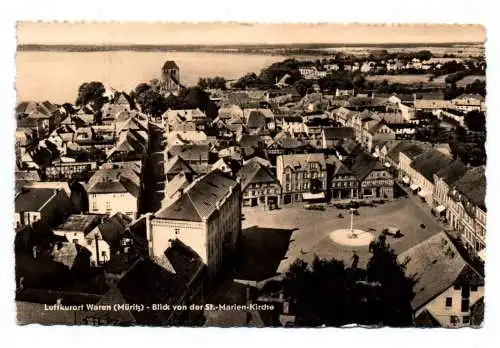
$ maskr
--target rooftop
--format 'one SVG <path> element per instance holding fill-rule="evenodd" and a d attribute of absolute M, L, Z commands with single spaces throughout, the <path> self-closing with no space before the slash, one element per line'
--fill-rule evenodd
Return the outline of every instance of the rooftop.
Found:
<path fill-rule="evenodd" d="M 99 224 L 102 218 L 102 215 L 94 214 L 72 214 L 67 218 L 65 222 L 56 227 L 55 230 L 74 231 L 80 231 L 86 233 L 90 232 L 93 228 Z"/>
<path fill-rule="evenodd" d="M 15 212 L 34 212 L 38 211 L 55 195 L 57 191 L 53 189 L 45 188 L 33 188 L 29 189 L 23 189 L 15 198 Z"/>

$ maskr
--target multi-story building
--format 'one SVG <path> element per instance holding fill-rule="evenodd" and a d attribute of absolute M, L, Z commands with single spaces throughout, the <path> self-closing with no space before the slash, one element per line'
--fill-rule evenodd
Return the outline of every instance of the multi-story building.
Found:
<path fill-rule="evenodd" d="M 70 198 L 65 190 L 52 188 L 40 188 L 30 187 L 28 188 L 23 188 L 15 195 L 15 219 L 14 224 L 15 228 L 32 225 L 36 223 L 46 226 L 50 226 L 58 223 L 70 213 L 72 208 Z"/>
<path fill-rule="evenodd" d="M 407 276 L 416 279 L 413 288 L 415 294 L 411 302 L 415 324 L 419 326 L 450 327 L 462 327 L 478 324 L 473 316 L 483 317 L 484 313 L 475 313 L 474 306 L 484 298 L 484 276 L 465 260 L 445 232 L 440 232 L 407 250 L 398 256 L 398 261 L 405 264 L 405 272 Z"/>
<path fill-rule="evenodd" d="M 241 231 L 241 192 L 239 178 L 235 181 L 226 177 L 219 171 L 213 171 L 196 179 L 184 189 L 182 195 L 175 201 L 157 212 L 147 225 L 147 236 L 150 254 L 154 258 L 161 259 L 165 251 L 169 246 L 172 240 L 178 239 L 197 253 L 207 267 L 208 274 L 210 278 L 216 275 L 231 256 Z"/>
<path fill-rule="evenodd" d="M 457 231 L 461 234 L 462 239 L 471 250 L 477 253 L 485 248 L 486 220 L 487 212 L 485 204 L 486 183 L 485 170 L 485 166 L 481 166 L 470 169 L 460 178 L 455 182 L 449 192 L 448 208 L 449 212 L 449 222 L 453 229 Z"/>
<path fill-rule="evenodd" d="M 270 169 L 259 162 L 260 161 L 256 159 L 246 162 L 236 175 L 241 179 L 241 184 L 243 195 L 243 206 L 262 206 L 267 207 L 271 205 L 279 206 L 281 198 L 281 187 L 278 181 Z"/>
<path fill-rule="evenodd" d="M 431 149 L 416 157 L 410 164 L 406 173 L 410 180 L 410 187 L 412 191 L 418 192 L 418 194 L 425 202 L 431 206 L 433 205 L 434 179 L 434 175 L 442 168 L 447 166 L 453 162 L 453 158 L 442 153 L 435 149 Z"/>
<path fill-rule="evenodd" d="M 394 180 L 392 176 L 388 171 L 378 160 L 367 153 L 362 152 L 354 158 L 350 169 L 359 182 L 358 191 L 358 198 L 363 199 L 373 198 L 392 199 L 394 196 Z"/>
<path fill-rule="evenodd" d="M 434 186 L 433 194 L 432 195 L 434 208 L 434 212 L 441 216 L 442 215 L 446 216 L 448 222 L 450 219 L 450 212 L 447 208 L 450 204 L 450 198 L 449 193 L 455 182 L 466 173 L 467 167 L 464 163 L 458 160 L 455 160 L 448 165 L 438 170 L 438 172 L 433 176 Z"/>
<path fill-rule="evenodd" d="M 337 200 L 350 199 L 357 198 L 359 194 L 359 180 L 350 169 L 335 156 L 330 156 L 332 157 L 328 157 L 327 162 L 331 169 L 331 200 Z"/>
<path fill-rule="evenodd" d="M 313 199 L 326 199 L 325 192 L 327 189 L 327 171 L 325 158 L 322 153 L 313 153 L 309 154 L 304 154 L 284 155 L 278 156 L 276 165 L 277 171 L 277 177 L 282 187 L 283 201 L 284 204 L 295 202 L 299 202 L 310 197 Z"/>
<path fill-rule="evenodd" d="M 464 112 L 477 111 L 484 111 L 484 97 L 478 94 L 463 94 L 452 100 L 452 102 L 455 108 Z"/>
<path fill-rule="evenodd" d="M 111 214 L 120 212 L 132 218 L 136 217 L 138 210 L 138 204 L 141 192 L 141 176 L 140 171 L 129 167 L 116 168 L 114 167 L 109 169 L 101 169 L 95 172 L 93 176 L 89 179 L 87 186 L 89 209 L 90 213 Z"/>

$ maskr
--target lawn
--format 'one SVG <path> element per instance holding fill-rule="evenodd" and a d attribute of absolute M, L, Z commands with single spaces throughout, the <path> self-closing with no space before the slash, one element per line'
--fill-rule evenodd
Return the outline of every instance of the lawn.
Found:
<path fill-rule="evenodd" d="M 252 261 L 257 269 L 259 260 L 268 260 L 273 252 L 266 246 L 277 238 L 271 235 L 274 229 L 291 231 L 288 249 L 276 270 L 279 273 L 286 271 L 291 263 L 299 257 L 310 262 L 315 254 L 328 259 L 335 258 L 344 261 L 345 265 L 350 265 L 353 252 L 353 248 L 337 244 L 330 239 L 329 234 L 337 228 L 349 228 L 350 220 L 347 211 L 329 207 L 324 211 L 307 210 L 300 206 L 294 206 L 271 211 L 265 211 L 260 208 L 245 208 L 242 212 L 246 215 L 242 225 L 244 229 L 257 227 L 261 230 L 267 230 L 270 235 L 267 240 L 259 233 L 259 241 L 262 245 L 262 249 L 252 248 L 253 257 L 246 253 L 245 258 Z M 440 227 L 430 214 L 426 213 L 413 201 L 416 197 L 401 199 L 375 207 L 359 207 L 360 216 L 355 216 L 353 227 L 367 231 L 371 229 L 375 236 L 380 235 L 381 231 L 391 225 L 399 227 L 405 236 L 399 239 L 388 237 L 388 241 L 397 253 L 404 251 L 440 231 Z M 358 265 L 364 268 L 369 258 L 368 246 L 355 248 L 360 258 Z M 337 218 L 339 212 L 343 214 L 344 218 Z M 280 243 L 280 255 L 282 251 L 283 243 Z M 427 227 L 424 229 L 419 226 L 423 223 Z M 270 274 L 268 269 L 265 274 Z M 271 264 L 276 264 L 274 260 Z"/>
<path fill-rule="evenodd" d="M 386 80 L 390 83 L 410 84 L 423 83 L 429 83 L 429 78 L 433 75 L 429 74 L 400 74 L 396 75 L 370 75 L 365 77 L 367 81 L 381 82 Z"/>
<path fill-rule="evenodd" d="M 461 80 L 457 81 L 457 87 L 463 87 L 474 82 L 475 82 L 475 80 L 485 81 L 486 80 L 486 76 L 484 75 L 470 75 L 462 78 Z"/>

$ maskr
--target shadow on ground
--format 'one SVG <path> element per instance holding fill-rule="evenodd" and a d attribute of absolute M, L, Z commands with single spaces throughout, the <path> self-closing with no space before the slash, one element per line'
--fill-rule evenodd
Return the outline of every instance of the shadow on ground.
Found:
<path fill-rule="evenodd" d="M 275 276 L 279 265 L 287 253 L 291 240 L 290 238 L 295 229 L 280 229 L 255 226 L 243 230 L 240 238 L 236 256 L 235 265 L 234 278 L 247 280 L 260 281 Z"/>

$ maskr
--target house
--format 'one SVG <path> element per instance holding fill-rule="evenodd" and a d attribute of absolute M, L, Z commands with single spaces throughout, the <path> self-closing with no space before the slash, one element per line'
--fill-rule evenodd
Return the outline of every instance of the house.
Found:
<path fill-rule="evenodd" d="M 148 149 L 148 145 L 149 139 L 147 134 L 142 134 L 138 131 L 130 130 L 126 132 L 121 132 L 115 146 L 108 150 L 106 154 L 106 158 L 108 162 L 136 161 L 144 159 L 147 154 Z"/>
<path fill-rule="evenodd" d="M 374 142 L 381 141 L 396 140 L 396 133 L 387 123 L 383 121 L 371 120 L 366 120 L 363 124 L 363 131 L 361 138 L 361 143 L 368 151 L 372 152 Z"/>
<path fill-rule="evenodd" d="M 285 74 L 276 82 L 275 86 L 278 86 L 276 87 L 281 88 L 288 87 L 289 85 L 289 84 L 285 82 L 291 77 L 289 74 Z"/>
<path fill-rule="evenodd" d="M 354 96 L 355 94 L 355 90 L 353 89 L 341 89 L 337 88 L 335 92 L 335 97 L 340 98 L 349 98 Z"/>
<path fill-rule="evenodd" d="M 205 144 L 185 144 L 183 145 L 173 145 L 168 147 L 166 151 L 167 152 L 166 161 L 168 161 L 173 157 L 178 156 L 182 158 L 195 172 L 200 173 L 206 173 L 210 170 L 209 159 L 209 155 L 210 149 L 209 145 Z"/>
<path fill-rule="evenodd" d="M 325 193 L 327 189 L 327 169 L 324 155 L 320 153 L 281 155 L 277 157 L 276 167 L 277 173 L 277 178 L 282 188 L 283 200 L 283 204 L 288 204 L 294 202 L 300 202 L 304 200 L 326 199 Z"/>
<path fill-rule="evenodd" d="M 82 246 L 88 249 L 88 245 L 91 244 L 86 242 L 86 236 L 97 226 L 102 222 L 104 216 L 101 214 L 72 214 L 62 223 L 55 227 L 53 231 L 55 235 L 65 238 L 68 242 Z"/>
<path fill-rule="evenodd" d="M 164 173 L 166 177 L 167 182 L 180 173 L 182 173 L 189 177 L 193 177 L 197 174 L 192 167 L 181 157 L 177 155 L 172 157 L 167 160 L 164 166 Z"/>
<path fill-rule="evenodd" d="M 166 142 L 168 146 L 174 145 L 193 144 L 209 144 L 211 140 L 204 131 L 199 131 L 191 130 L 189 131 L 175 131 L 165 132 Z"/>
<path fill-rule="evenodd" d="M 198 108 L 196 109 L 190 109 L 174 110 L 170 109 L 165 112 L 162 116 L 162 122 L 165 126 L 165 131 L 178 131 L 201 130 L 205 130 L 205 126 L 207 122 L 206 114 Z"/>
<path fill-rule="evenodd" d="M 263 108 L 244 108 L 244 119 L 249 130 L 256 130 L 257 128 L 264 129 L 274 130 L 276 125 L 275 120 L 275 115 L 271 109 Z"/>
<path fill-rule="evenodd" d="M 101 222 L 90 231 L 84 235 L 84 246 L 91 252 L 90 261 L 92 265 L 102 265 L 109 261 L 113 256 L 126 251 L 131 239 L 130 235 L 127 231 L 128 226 L 132 223 L 132 218 L 121 213 L 118 212 L 108 217 L 105 217 Z"/>
<path fill-rule="evenodd" d="M 444 155 L 439 151 L 435 149 L 429 149 L 420 155 L 414 158 L 407 169 L 406 175 L 410 178 L 410 187 L 412 191 L 418 191 L 418 195 L 428 204 L 432 206 L 433 201 L 432 199 L 434 188 L 434 175 L 442 168 L 448 165 L 453 161 L 452 157 Z"/>
<path fill-rule="evenodd" d="M 322 67 L 327 71 L 338 71 L 339 69 L 339 65 L 334 63 L 332 64 L 326 64 Z"/>
<path fill-rule="evenodd" d="M 250 134 L 259 134 L 263 129 L 264 131 L 267 127 L 267 123 L 266 118 L 261 112 L 257 111 L 253 111 L 249 113 L 246 126 Z"/>
<path fill-rule="evenodd" d="M 339 108 L 332 110 L 331 115 L 332 120 L 337 123 L 338 123 L 343 126 L 347 126 L 346 125 L 350 119 L 354 116 L 355 112 L 352 111 L 344 107 L 339 107 Z"/>
<path fill-rule="evenodd" d="M 327 127 L 322 129 L 321 137 L 322 147 L 323 149 L 334 148 L 343 140 L 348 138 L 355 139 L 355 134 L 354 129 L 350 127 Z"/>
<path fill-rule="evenodd" d="M 300 74 L 306 79 L 318 79 L 323 78 L 327 76 L 327 72 L 325 71 L 319 70 L 314 66 L 303 66 L 305 67 L 300 67 L 299 70 Z"/>
<path fill-rule="evenodd" d="M 437 114 L 438 119 L 445 119 L 451 120 L 451 123 L 455 123 L 463 127 L 465 126 L 465 115 L 462 111 L 458 110 L 448 109 L 442 109 L 435 112 L 436 116 Z"/>
<path fill-rule="evenodd" d="M 425 326 L 456 327 L 471 326 L 471 308 L 484 297 L 484 276 L 480 273 L 463 258 L 458 250 L 445 232 L 440 232 L 398 255 L 398 262 L 405 265 L 405 274 L 414 281 L 413 290 L 415 294 L 411 302 L 415 322 Z"/>
<path fill-rule="evenodd" d="M 454 108 L 453 102 L 449 100 L 435 99 L 417 99 L 414 103 L 414 107 L 416 111 L 435 112 L 441 109 L 449 109 Z"/>
<path fill-rule="evenodd" d="M 351 166 L 350 169 L 359 182 L 358 197 L 362 199 L 373 198 L 392 199 L 394 196 L 394 180 L 392 176 L 382 164 L 375 158 L 365 152 L 362 152 L 355 157 Z"/>
<path fill-rule="evenodd" d="M 484 111 L 484 104 L 485 98 L 478 94 L 462 94 L 451 101 L 455 108 L 464 112 L 477 111 Z"/>
<path fill-rule="evenodd" d="M 298 133 L 305 133 L 306 131 L 306 127 L 301 116 L 284 116 L 282 119 L 282 124 L 281 126 L 283 131 L 293 135 L 293 134 Z"/>
<path fill-rule="evenodd" d="M 235 104 L 225 103 L 219 108 L 218 113 L 219 117 L 223 120 L 242 120 L 243 118 L 243 110 L 240 106 Z"/>
<path fill-rule="evenodd" d="M 207 268 L 209 278 L 213 277 L 224 265 L 231 256 L 241 231 L 241 193 L 239 179 L 235 181 L 228 178 L 218 171 L 213 171 L 194 180 L 189 186 L 185 188 L 182 195 L 170 205 L 159 210 L 150 221 L 147 230 L 147 236 L 151 256 L 160 258 L 173 240 L 178 239 L 198 254 Z"/>
<path fill-rule="evenodd" d="M 242 200 L 243 206 L 264 206 L 264 209 L 272 205 L 277 207 L 280 205 L 281 193 L 281 187 L 278 181 L 268 166 L 261 164 L 259 160 L 250 160 L 244 164 L 237 173 L 236 176 L 240 178 L 242 193 Z"/>
<path fill-rule="evenodd" d="M 44 188 L 27 188 L 23 187 L 15 196 L 14 205 L 15 203 L 14 226 L 16 229 L 20 227 L 32 225 L 36 223 L 45 226 L 50 226 L 58 223 L 68 215 L 70 214 L 72 208 L 70 198 L 67 192 L 62 189 Z"/>
<path fill-rule="evenodd" d="M 445 209 L 450 205 L 450 198 L 449 193 L 451 188 L 457 180 L 465 174 L 468 168 L 464 163 L 458 160 L 455 160 L 448 165 L 438 170 L 436 174 L 433 175 L 434 186 L 433 195 L 432 195 L 434 206 L 434 212 L 438 215 L 445 215 L 448 221 L 450 220 L 450 213 L 449 209 Z"/>
<path fill-rule="evenodd" d="M 477 254 L 485 249 L 486 227 L 486 223 L 487 211 L 485 203 L 486 185 L 485 166 L 471 168 L 452 185 L 448 194 L 449 198 L 447 208 L 449 212 L 449 224 L 454 230 L 459 232 L 462 240 L 473 254 Z"/>
<path fill-rule="evenodd" d="M 390 149 L 387 153 L 385 160 L 390 164 L 392 168 L 397 168 L 399 173 L 398 174 L 399 178 L 402 179 L 405 184 L 409 184 L 410 180 L 407 174 L 410 170 L 410 164 L 414 158 L 424 153 L 425 149 L 421 146 L 410 141 L 403 140 Z"/>
<path fill-rule="evenodd" d="M 194 175 L 181 171 L 176 174 L 168 179 L 165 184 L 165 195 L 161 205 L 162 208 L 166 207 L 170 205 L 178 199 L 182 195 L 184 191 L 194 179 Z"/>
<path fill-rule="evenodd" d="M 215 162 L 211 167 L 211 170 L 218 170 L 227 175 L 231 177 L 232 177 L 233 173 L 233 171 L 230 165 L 226 159 L 222 158 L 221 158 Z"/>
<path fill-rule="evenodd" d="M 359 180 L 354 174 L 348 167 L 348 166 L 341 161 L 335 156 L 330 156 L 326 159 L 331 179 L 331 200 L 342 200 L 358 198 L 359 194 Z"/>
<path fill-rule="evenodd" d="M 87 188 L 89 207 L 89 211 L 93 213 L 108 214 L 112 214 L 120 212 L 132 218 L 136 217 L 138 210 L 138 203 L 140 198 L 142 185 L 140 171 L 130 168 L 118 168 L 114 167 L 109 169 L 100 169 L 96 171 L 87 184 Z"/>

